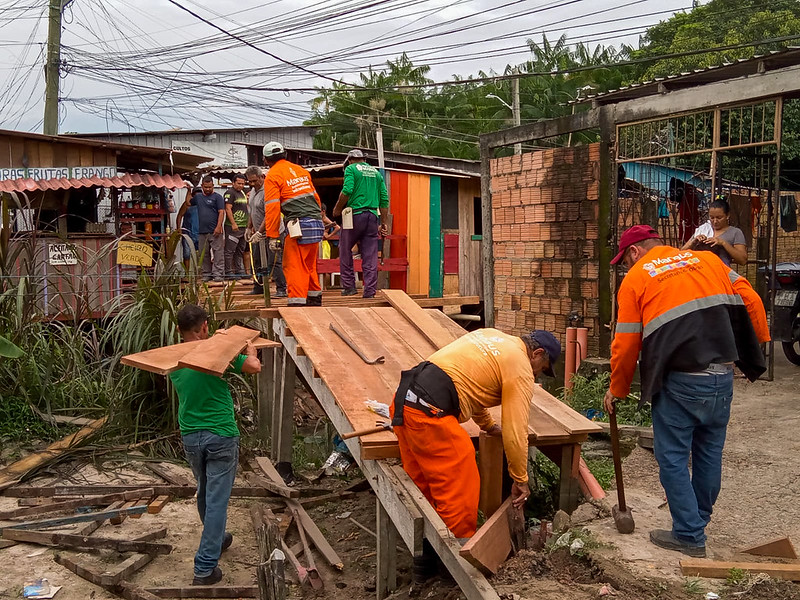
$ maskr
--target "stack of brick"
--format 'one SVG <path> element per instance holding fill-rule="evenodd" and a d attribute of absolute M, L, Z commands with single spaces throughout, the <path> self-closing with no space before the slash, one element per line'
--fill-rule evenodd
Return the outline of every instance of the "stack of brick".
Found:
<path fill-rule="evenodd" d="M 551 149 L 491 160 L 492 219 L 494 274 L 495 327 L 517 335 L 536 328 L 553 331 L 563 342 L 570 315 L 575 312 L 582 317 L 584 326 L 589 329 L 589 355 L 599 355 L 598 244 L 598 210 L 600 145 Z"/>

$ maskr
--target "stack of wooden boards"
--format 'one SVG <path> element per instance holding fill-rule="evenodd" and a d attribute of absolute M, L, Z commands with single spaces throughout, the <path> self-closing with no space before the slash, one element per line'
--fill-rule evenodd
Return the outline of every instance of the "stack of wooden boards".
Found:
<path fill-rule="evenodd" d="M 280 314 L 285 324 L 285 334 L 297 342 L 289 350 L 296 356 L 306 356 L 311 360 L 315 373 L 325 382 L 355 431 L 372 428 L 379 417 L 367 408 L 364 401 L 373 400 L 389 405 L 392 401 L 402 371 L 411 368 L 440 348 L 467 332 L 439 310 L 425 310 L 401 290 L 382 290 L 378 293 L 393 306 L 364 308 L 324 307 L 320 309 L 280 308 Z M 600 427 L 573 410 L 537 385 L 533 394 L 529 427 L 529 443 L 539 446 L 583 442 L 589 434 L 601 431 Z M 362 459 L 399 458 L 396 438 L 391 431 L 369 435 L 360 439 Z M 370 365 L 361 360 L 330 328 L 331 323 L 346 334 L 369 357 L 385 356 L 385 362 Z M 463 425 L 473 438 L 478 436 L 479 428 L 471 421 Z M 500 406 L 491 410 L 499 423 Z"/>
<path fill-rule="evenodd" d="M 252 343 L 257 348 L 279 347 L 280 343 L 260 338 L 260 331 L 238 326 L 234 326 L 227 329 L 221 329 L 206 340 L 185 342 L 125 356 L 121 359 L 122 364 L 162 375 L 166 375 L 178 369 L 189 368 L 213 375 L 222 376 L 234 358 L 245 349 L 248 343 Z"/>

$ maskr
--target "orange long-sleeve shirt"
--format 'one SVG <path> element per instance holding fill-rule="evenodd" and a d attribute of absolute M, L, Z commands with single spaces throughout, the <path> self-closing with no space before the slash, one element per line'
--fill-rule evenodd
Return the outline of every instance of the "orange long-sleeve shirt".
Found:
<path fill-rule="evenodd" d="M 465 422 L 472 418 L 481 429 L 486 430 L 495 424 L 487 409 L 500 405 L 502 409 L 502 437 L 511 477 L 519 483 L 527 482 L 528 438 L 528 427 L 533 388 L 535 380 L 524 342 L 519 337 L 507 334 L 495 329 L 480 329 L 463 336 L 433 354 L 428 360 L 442 369 L 452 379 L 459 396 L 460 409 L 459 422 Z"/>
<path fill-rule="evenodd" d="M 764 372 L 763 357 L 759 344 L 770 339 L 763 303 L 746 279 L 733 271 L 711 252 L 684 251 L 668 246 L 656 246 L 649 251 L 626 274 L 618 293 L 619 312 L 612 346 L 610 391 L 616 397 L 624 398 L 628 395 L 639 355 L 642 386 L 642 402 L 646 401 L 660 389 L 663 376 L 670 371 L 702 372 L 711 363 L 735 362 L 751 380 Z"/>
<path fill-rule="evenodd" d="M 272 238 L 279 238 L 279 232 L 281 212 L 287 221 L 302 217 L 321 218 L 321 204 L 319 196 L 312 183 L 310 173 L 303 168 L 284 159 L 271 166 L 265 177 L 264 189 L 265 227 L 266 236 Z"/>

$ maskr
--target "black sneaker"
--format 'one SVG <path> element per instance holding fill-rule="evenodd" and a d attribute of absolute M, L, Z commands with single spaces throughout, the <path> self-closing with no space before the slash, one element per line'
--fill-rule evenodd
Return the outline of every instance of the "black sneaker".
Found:
<path fill-rule="evenodd" d="M 258 284 L 254 284 L 252 290 L 246 295 L 262 295 L 263 297 L 264 289 L 263 291 L 263 286 Z"/>
<path fill-rule="evenodd" d="M 225 532 L 221 548 L 222 553 L 223 552 L 229 548 L 232 544 L 233 540 L 233 535 L 229 532 Z"/>
<path fill-rule="evenodd" d="M 288 297 L 288 294 L 286 290 L 277 290 L 273 297 L 276 298 L 284 298 Z"/>
<path fill-rule="evenodd" d="M 208 585 L 212 585 L 217 583 L 222 580 L 223 572 L 217 565 L 209 575 L 203 577 L 195 576 L 191 584 L 195 586 Z"/>
<path fill-rule="evenodd" d="M 693 546 L 680 541 L 674 537 L 671 531 L 667 530 L 654 530 L 650 532 L 650 541 L 657 546 L 668 550 L 677 551 L 692 557 L 699 558 L 706 558 L 706 550 L 705 546 Z"/>
<path fill-rule="evenodd" d="M 342 289 L 341 294 L 343 296 L 353 296 L 357 294 L 358 293 L 356 289 L 354 288 L 346 288 Z"/>

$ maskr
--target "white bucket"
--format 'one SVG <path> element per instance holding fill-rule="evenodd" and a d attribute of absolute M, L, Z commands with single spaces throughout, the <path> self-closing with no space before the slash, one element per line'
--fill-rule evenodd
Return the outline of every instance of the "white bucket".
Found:
<path fill-rule="evenodd" d="M 298 219 L 293 219 L 286 222 L 287 232 L 288 230 L 288 235 L 292 238 L 302 237 L 302 230 Z"/>
<path fill-rule="evenodd" d="M 348 207 L 342 211 L 342 228 L 349 230 L 353 229 L 353 212 L 352 208 Z"/>

